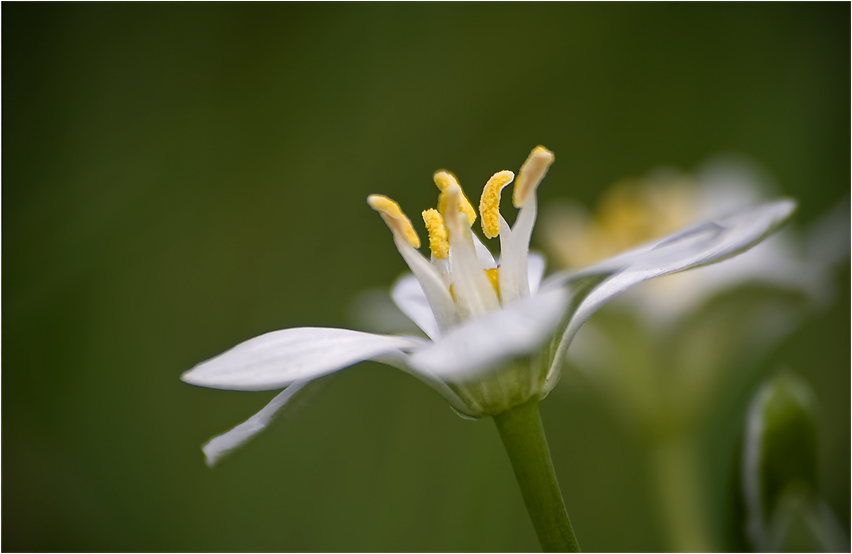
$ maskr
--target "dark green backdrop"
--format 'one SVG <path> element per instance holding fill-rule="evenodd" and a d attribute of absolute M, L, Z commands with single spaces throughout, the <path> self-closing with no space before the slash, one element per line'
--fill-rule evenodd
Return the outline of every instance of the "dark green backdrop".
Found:
<path fill-rule="evenodd" d="M 720 151 L 746 154 L 764 165 L 802 207 L 793 225 L 801 227 L 847 196 L 850 184 L 850 4 L 33 4 L 2 4 L 2 232 L 2 550 L 239 550 L 536 550 L 538 546 L 492 422 L 463 422 L 434 393 L 398 371 L 368 363 L 345 372 L 319 399 L 213 471 L 204 466 L 199 445 L 258 410 L 275 393 L 234 393 L 189 387 L 178 380 L 180 372 L 240 341 L 268 330 L 299 325 L 348 326 L 348 302 L 360 289 L 389 284 L 404 268 L 384 226 L 363 200 L 371 192 L 388 193 L 413 215 L 436 201 L 430 174 L 442 166 L 453 170 L 473 194 L 492 172 L 517 168 L 533 145 L 545 144 L 558 158 L 539 196 L 543 201 L 570 196 L 591 204 L 612 181 L 668 163 L 687 170 Z M 657 550 L 665 547 L 639 447 L 625 437 L 590 385 L 569 375 L 542 407 L 557 470 L 581 545 L 588 550 Z M 795 368 L 811 382 L 821 400 L 821 476 L 824 495 L 848 526 L 850 502 L 850 306 L 848 265 L 839 276 L 839 294 L 833 309 L 807 322 L 765 365 Z M 707 435 L 708 487 L 720 491 L 727 479 L 740 412 L 734 412 Z M 724 513 L 724 498 L 718 493 L 714 513 Z"/>

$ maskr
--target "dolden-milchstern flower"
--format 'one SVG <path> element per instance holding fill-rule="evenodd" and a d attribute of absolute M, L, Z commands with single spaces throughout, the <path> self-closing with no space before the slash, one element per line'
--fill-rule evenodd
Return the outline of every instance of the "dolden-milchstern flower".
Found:
<path fill-rule="evenodd" d="M 479 206 L 483 233 L 488 239 L 499 236 L 501 255 L 497 261 L 471 228 L 477 215 L 453 174 L 439 170 L 433 178 L 440 191 L 437 209 L 427 209 L 422 215 L 428 232 L 431 260 L 419 253 L 420 238 L 398 204 L 382 195 L 370 195 L 367 203 L 379 213 L 392 232 L 394 243 L 412 272 L 398 280 L 390 293 L 395 303 L 430 338 L 380 335 L 345 329 L 297 328 L 271 332 L 247 341 L 185 372 L 181 378 L 189 384 L 230 390 L 271 390 L 287 388 L 256 415 L 203 447 L 209 465 L 265 428 L 275 415 L 316 384 L 321 377 L 366 360 L 379 361 L 406 371 L 432 387 L 463 417 L 494 416 L 532 399 L 542 399 L 556 383 L 565 351 L 580 325 L 607 300 L 641 281 L 726 259 L 752 247 L 781 225 L 796 209 L 793 201 L 781 200 L 693 226 L 582 271 L 557 273 L 542 281 L 544 258 L 528 251 L 537 211 L 536 191 L 554 159 L 553 153 L 540 146 L 532 150 L 516 177 L 512 171 L 496 172 L 485 184 Z M 520 210 L 511 228 L 499 212 L 500 192 L 514 181 L 513 204 Z"/>

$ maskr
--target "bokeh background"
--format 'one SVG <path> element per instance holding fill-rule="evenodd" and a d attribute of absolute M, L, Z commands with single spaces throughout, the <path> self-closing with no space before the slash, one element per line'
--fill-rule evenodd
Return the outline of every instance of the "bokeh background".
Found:
<path fill-rule="evenodd" d="M 539 548 L 492 421 L 463 421 L 432 391 L 396 370 L 368 362 L 345 371 L 320 397 L 212 471 L 204 465 L 200 444 L 253 414 L 275 394 L 215 391 L 187 386 L 177 379 L 185 369 L 243 340 L 272 329 L 303 325 L 350 326 L 349 302 L 362 289 L 387 285 L 405 269 L 382 222 L 363 202 L 370 192 L 389 194 L 413 215 L 436 202 L 432 171 L 449 167 L 472 194 L 495 170 L 517 169 L 533 145 L 545 144 L 558 158 L 539 194 L 543 203 L 567 196 L 592 205 L 610 183 L 665 164 L 689 170 L 713 154 L 733 152 L 752 157 L 774 177 L 782 192 L 801 199 L 794 227 L 804 226 L 848 196 L 850 184 L 850 4 L 166 4 L 3 4 L 2 296 L 2 549 L 8 551 L 324 551 L 525 551 Z M 640 448 L 618 427 L 589 384 L 569 374 L 541 407 L 556 467 L 579 540 L 585 550 L 657 550 L 666 548 Z M 848 530 L 850 510 L 850 303 L 848 264 L 837 274 L 838 294 L 831 308 L 810 318 L 765 364 L 793 368 L 810 382 L 820 400 L 820 475 L 822 492 Z M 732 453 L 744 408 L 728 410 L 704 441 L 714 514 L 725 514 Z"/>

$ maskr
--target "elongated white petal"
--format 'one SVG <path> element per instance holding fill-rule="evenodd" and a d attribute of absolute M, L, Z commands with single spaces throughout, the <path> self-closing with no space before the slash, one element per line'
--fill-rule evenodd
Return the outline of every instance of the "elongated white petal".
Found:
<path fill-rule="evenodd" d="M 458 321 L 458 316 L 455 305 L 447 287 L 437 268 L 431 263 L 418 251 L 406 242 L 395 237 L 395 243 L 401 255 L 421 285 L 440 329 L 447 329 L 455 325 Z"/>
<path fill-rule="evenodd" d="M 242 343 L 216 357 L 199 364 L 181 376 L 182 380 L 190 384 L 212 388 L 249 391 L 256 390 L 272 390 L 284 387 L 298 380 L 313 379 L 375 357 L 398 352 L 413 350 L 429 342 L 419 338 L 377 335 L 344 329 L 322 328 L 294 328 L 267 333 Z"/>
<path fill-rule="evenodd" d="M 473 235 L 468 226 L 468 218 L 464 213 L 455 208 L 452 201 L 444 218 L 449 230 L 450 250 L 449 255 L 450 269 L 454 290 L 454 296 L 456 304 L 464 317 L 476 317 L 495 309 L 499 308 L 499 302 L 495 291 L 479 262 L 473 241 Z M 451 200 L 456 201 L 460 193 L 457 186 L 452 192 Z"/>
<path fill-rule="evenodd" d="M 528 281 L 531 295 L 536 295 L 544 273 L 546 262 L 543 256 L 534 252 L 530 252 L 528 256 Z"/>
<path fill-rule="evenodd" d="M 413 275 L 409 274 L 398 279 L 391 289 L 391 297 L 400 310 L 414 322 L 425 333 L 435 341 L 441 336 L 439 327 L 420 282 Z"/>
<path fill-rule="evenodd" d="M 739 256 L 725 262 L 670 276 L 651 284 L 626 291 L 622 299 L 638 310 L 649 323 L 659 326 L 669 325 L 678 319 L 694 312 L 709 299 L 746 283 L 759 284 L 806 294 L 816 303 L 826 301 L 830 296 L 830 279 L 816 264 L 809 264 L 798 258 L 789 236 L 784 236 L 785 229 L 750 249 L 747 255 Z"/>
<path fill-rule="evenodd" d="M 356 330 L 377 334 L 402 335 L 411 335 L 418 336 L 421 330 L 393 301 L 387 289 L 378 287 L 363 290 L 355 295 L 348 307 L 347 311 L 348 319 Z"/>
<path fill-rule="evenodd" d="M 546 293 L 511 303 L 504 308 L 466 323 L 447 334 L 439 341 L 414 353 L 409 359 L 409 366 L 450 381 L 464 382 L 513 358 L 532 353 L 550 338 L 568 306 L 569 294 L 561 289 L 556 289 Z"/>
<path fill-rule="evenodd" d="M 483 269 L 489 269 L 496 268 L 497 264 L 493 257 L 492 253 L 490 251 L 482 242 L 475 233 L 471 230 L 472 239 L 480 266 Z"/>
<path fill-rule="evenodd" d="M 505 221 L 501 216 L 500 221 L 501 255 L 500 278 L 500 289 L 503 302 L 510 302 L 515 299 L 529 296 L 528 265 L 529 246 L 537 211 L 537 201 L 533 193 L 519 210 L 514 226 L 510 231 Z"/>
<path fill-rule="evenodd" d="M 665 238 L 611 258 L 581 272 L 592 274 L 629 267 L 633 270 L 651 270 L 660 274 L 672 273 L 698 266 L 716 263 L 744 252 L 759 243 L 783 225 L 796 209 L 796 201 L 785 199 L 761 205 L 726 216 L 689 226 Z"/>
<path fill-rule="evenodd" d="M 202 447 L 208 466 L 212 467 L 224 457 L 253 438 L 270 424 L 274 418 L 282 413 L 285 408 L 290 409 L 299 403 L 296 397 L 302 397 L 322 386 L 324 380 L 301 380 L 293 383 L 269 402 L 264 408 L 244 422 L 238 425 L 229 431 L 212 439 Z"/>
<path fill-rule="evenodd" d="M 667 238 L 603 262 L 591 268 L 572 275 L 566 274 L 548 280 L 545 289 L 560 283 L 569 287 L 571 283 L 590 275 L 614 273 L 597 286 L 580 302 L 565 331 L 552 368 L 558 368 L 575 333 L 590 315 L 615 296 L 636 284 L 649 279 L 721 261 L 748 250 L 782 225 L 792 214 L 796 206 L 794 201 L 782 200 L 767 204 L 726 217 L 692 226 L 676 233 Z"/>

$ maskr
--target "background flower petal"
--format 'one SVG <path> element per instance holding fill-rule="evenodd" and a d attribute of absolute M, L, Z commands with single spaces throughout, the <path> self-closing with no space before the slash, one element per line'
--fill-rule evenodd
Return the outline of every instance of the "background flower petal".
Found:
<path fill-rule="evenodd" d="M 691 226 L 661 240 L 615 257 L 575 274 L 562 274 L 546 281 L 548 288 L 560 283 L 571 289 L 586 277 L 596 275 L 605 275 L 609 270 L 614 273 L 596 286 L 583 289 L 588 292 L 581 301 L 574 292 L 577 307 L 568 324 L 554 359 L 551 373 L 560 365 L 570 341 L 584 322 L 598 309 L 612 298 L 636 284 L 652 278 L 722 261 L 745 251 L 757 244 L 781 226 L 792 214 L 797 204 L 791 200 L 781 200 L 766 204 L 725 217 Z"/>
<path fill-rule="evenodd" d="M 439 326 L 423 289 L 418 279 L 411 274 L 406 274 L 397 280 L 393 286 L 390 294 L 392 299 L 399 309 L 415 323 L 425 333 L 435 341 L 440 335 Z"/>

